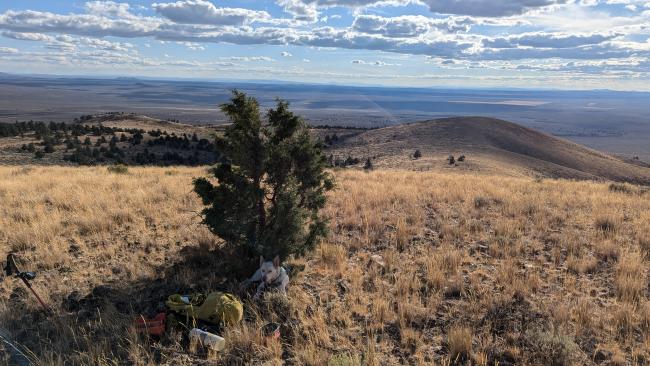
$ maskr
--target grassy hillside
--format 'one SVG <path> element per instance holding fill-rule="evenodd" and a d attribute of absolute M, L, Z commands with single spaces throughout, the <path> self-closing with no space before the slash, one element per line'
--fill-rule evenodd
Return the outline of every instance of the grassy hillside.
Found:
<path fill-rule="evenodd" d="M 438 172 L 336 170 L 338 189 L 332 193 L 325 213 L 330 219 L 331 236 L 309 257 L 288 263 L 291 268 L 305 267 L 291 279 L 288 302 L 274 296 L 257 305 L 247 302 L 246 322 L 223 333 L 229 347 L 219 361 L 224 364 L 278 363 L 354 365 L 473 363 L 478 365 L 539 364 L 646 364 L 650 358 L 650 291 L 648 287 L 650 252 L 650 193 L 631 185 L 508 177 L 448 171 Z M 205 174 L 204 168 L 130 168 L 127 174 L 112 174 L 104 167 L 0 167 L 0 256 L 15 250 L 23 260 L 22 266 L 40 271 L 34 285 L 56 309 L 57 317 L 46 317 L 16 280 L 6 278 L 0 286 L 0 327 L 7 329 L 44 364 L 146 364 L 189 365 L 200 361 L 186 354 L 181 334 L 171 334 L 158 344 L 143 340 L 127 331 L 133 314 L 155 310 L 167 294 L 179 291 L 237 288 L 223 270 L 226 266 L 218 242 L 199 222 L 200 201 L 191 191 L 191 178 Z M 260 338 L 257 327 L 271 319 L 284 322 L 282 343 L 269 343 Z"/>
<path fill-rule="evenodd" d="M 418 170 L 456 170 L 499 175 L 618 181 L 650 185 L 650 165 L 640 160 L 619 158 L 509 122 L 490 118 L 457 117 L 368 130 L 355 128 L 313 128 L 312 133 L 324 141 L 331 166 L 361 167 L 369 157 L 376 167 Z M 214 136 L 223 133 L 224 126 L 195 126 L 124 113 L 83 116 L 70 124 L 43 124 L 37 128 L 14 125 L 13 131 L 0 131 L 0 164 L 17 165 L 27 164 L 50 165 L 108 165 L 117 163 L 164 166 L 183 165 L 193 166 L 213 164 L 218 158 L 219 154 L 214 145 Z M 450 165 L 446 159 L 449 155 L 466 157 L 465 161 Z M 418 160 L 413 158 L 414 150 L 419 150 L 422 155 Z"/>
<path fill-rule="evenodd" d="M 174 122 L 158 120 L 144 116 L 117 112 L 97 115 L 84 115 L 69 123 L 64 123 L 23 121 L 9 124 L 0 124 L 0 164 L 11 165 L 36 164 L 41 165 L 108 165 L 117 163 L 135 165 L 156 165 L 160 166 L 183 165 L 195 166 L 215 163 L 214 135 L 220 133 L 220 128 L 193 126 Z"/>
<path fill-rule="evenodd" d="M 376 167 L 409 168 L 420 170 L 436 169 L 445 167 L 447 155 L 466 155 L 467 159 L 466 163 L 460 165 L 457 169 L 478 171 L 512 175 L 539 175 L 547 177 L 579 179 L 607 179 L 645 184 L 650 184 L 650 167 L 631 164 L 622 160 L 568 141 L 558 138 L 510 122 L 489 118 L 467 117 L 441 119 L 364 131 L 341 133 L 342 139 L 331 146 L 332 153 L 343 158 L 348 155 L 359 157 L 363 162 L 368 157 L 374 158 Z M 422 150 L 422 158 L 417 161 L 411 158 L 416 149 Z"/>

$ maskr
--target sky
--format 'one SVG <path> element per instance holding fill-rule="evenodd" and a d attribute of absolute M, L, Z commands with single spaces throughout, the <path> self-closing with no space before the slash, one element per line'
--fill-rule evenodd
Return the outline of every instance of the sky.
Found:
<path fill-rule="evenodd" d="M 61 1 L 25 0 L 0 0 L 0 72 L 100 76 L 141 76 L 161 78 L 276 80 L 341 84 L 428 87 L 494 87 L 587 89 L 650 90 L 650 0 L 246 0 L 228 1 L 186 0 Z"/>

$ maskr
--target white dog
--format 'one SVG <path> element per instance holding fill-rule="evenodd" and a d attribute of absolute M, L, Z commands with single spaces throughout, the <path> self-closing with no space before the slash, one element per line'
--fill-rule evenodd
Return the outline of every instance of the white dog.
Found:
<path fill-rule="evenodd" d="M 264 257 L 260 255 L 260 267 L 251 278 L 246 280 L 244 284 L 246 285 L 253 283 L 260 282 L 255 295 L 254 298 L 259 298 L 265 291 L 276 290 L 286 295 L 286 288 L 289 283 L 289 277 L 285 269 L 280 266 L 280 260 L 278 255 L 271 261 L 265 261 Z"/>

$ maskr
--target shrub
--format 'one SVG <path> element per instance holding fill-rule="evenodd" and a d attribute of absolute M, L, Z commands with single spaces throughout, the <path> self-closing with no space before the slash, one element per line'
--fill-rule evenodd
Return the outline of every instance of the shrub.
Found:
<path fill-rule="evenodd" d="M 475 197 L 474 202 L 474 207 L 478 209 L 485 208 L 483 207 L 488 207 L 490 203 L 489 199 L 479 196 L 480 197 Z"/>
<path fill-rule="evenodd" d="M 118 174 L 124 174 L 128 173 L 128 168 L 126 165 L 122 164 L 118 164 L 110 166 L 107 168 L 108 172 Z"/>
<path fill-rule="evenodd" d="M 365 163 L 363 169 L 366 170 L 371 170 L 373 169 L 373 165 L 370 158 L 368 158 Z"/>
<path fill-rule="evenodd" d="M 626 193 L 632 193 L 632 189 L 627 185 L 619 183 L 613 183 L 609 185 L 609 191 L 615 192 Z"/>
<path fill-rule="evenodd" d="M 449 165 L 454 165 L 455 163 L 455 159 L 453 155 L 450 155 L 447 159 L 449 163 Z"/>
<path fill-rule="evenodd" d="M 50 142 L 49 142 L 45 144 L 43 152 L 46 153 L 53 153 L 55 150 L 53 144 Z"/>
<path fill-rule="evenodd" d="M 617 228 L 617 223 L 615 219 L 611 217 L 603 216 L 605 217 L 601 217 L 597 218 L 595 224 L 597 229 L 605 233 L 610 233 L 614 232 Z"/>
<path fill-rule="evenodd" d="M 466 158 L 465 155 L 461 155 L 458 159 L 459 162 L 464 162 Z"/>
<path fill-rule="evenodd" d="M 37 150 L 36 152 L 35 150 L 34 158 L 37 159 L 42 159 L 44 156 L 44 152 L 41 150 Z"/>
<path fill-rule="evenodd" d="M 413 155 L 414 159 L 419 159 L 422 155 L 419 149 L 415 150 L 415 151 Z"/>
<path fill-rule="evenodd" d="M 363 365 L 361 357 L 357 355 L 344 353 L 345 354 L 341 354 L 335 355 L 330 358 L 328 362 L 328 366 L 359 366 Z"/>
<path fill-rule="evenodd" d="M 530 356 L 534 364 L 554 366 L 559 366 L 570 365 L 574 363 L 574 355 L 579 349 L 573 339 L 568 336 L 558 332 L 543 331 L 537 330 L 532 330 L 526 333 L 526 339 L 530 344 L 531 353 Z"/>
<path fill-rule="evenodd" d="M 333 180 L 325 170 L 326 160 L 320 143 L 313 139 L 304 121 L 289 110 L 287 102 L 278 101 L 276 108 L 268 111 L 268 123 L 262 123 L 257 100 L 235 90 L 231 102 L 220 107 L 233 123 L 227 127 L 223 136 L 216 139 L 217 147 L 225 156 L 227 162 L 217 165 L 210 171 L 219 184 L 214 186 L 207 178 L 194 179 L 194 189 L 207 207 L 202 211 L 203 221 L 210 230 L 238 250 L 242 257 L 251 260 L 260 255 L 270 258 L 276 255 L 285 258 L 292 254 L 301 255 L 312 248 L 326 233 L 326 222 L 317 214 L 326 204 L 325 192 L 333 189 Z"/>

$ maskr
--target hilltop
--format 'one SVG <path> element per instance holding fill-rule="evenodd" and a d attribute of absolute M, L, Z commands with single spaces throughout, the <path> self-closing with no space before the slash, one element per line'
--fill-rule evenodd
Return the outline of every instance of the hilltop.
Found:
<path fill-rule="evenodd" d="M 341 158 L 348 156 L 357 157 L 362 162 L 370 156 L 375 166 L 382 168 L 408 168 L 416 170 L 428 170 L 451 169 L 475 171 L 516 176 L 538 176 L 556 178 L 585 179 L 604 179 L 644 184 L 650 184 L 650 168 L 641 164 L 634 164 L 566 140 L 549 135 L 504 120 L 476 117 L 459 117 L 433 120 L 369 130 L 342 130 L 337 132 L 343 137 L 331 144 L 329 153 Z M 465 162 L 450 166 L 446 159 L 450 155 L 466 157 Z M 412 157 L 416 149 L 421 151 L 422 157 L 416 160 Z"/>

